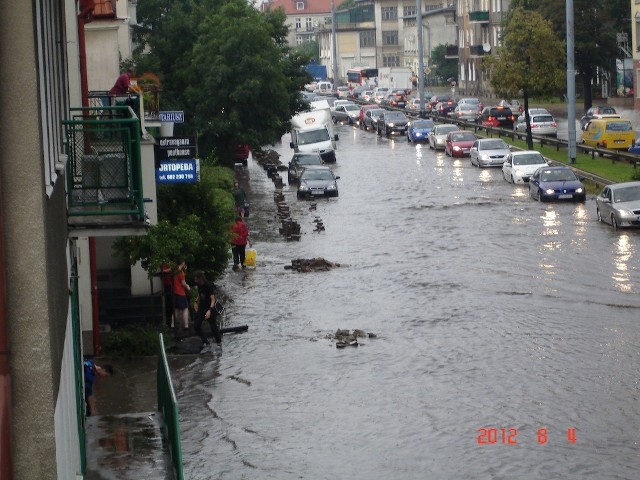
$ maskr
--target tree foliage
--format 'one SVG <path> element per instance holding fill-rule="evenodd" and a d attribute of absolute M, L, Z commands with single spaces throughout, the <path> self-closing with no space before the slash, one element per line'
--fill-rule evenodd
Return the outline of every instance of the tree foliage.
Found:
<path fill-rule="evenodd" d="M 431 54 L 431 61 L 430 63 L 432 70 L 431 74 L 444 80 L 451 78 L 457 79 L 458 64 L 457 59 L 449 59 L 445 57 L 447 45 L 441 44 L 432 49 Z"/>
<path fill-rule="evenodd" d="M 139 0 L 137 10 L 139 25 L 135 28 L 134 37 L 137 47 L 134 54 L 139 69 L 154 71 L 161 79 L 163 87 L 161 101 L 164 108 L 184 110 L 188 122 L 178 127 L 197 133 L 199 150 L 204 158 L 214 152 L 220 164 L 231 166 L 234 160 L 234 152 L 236 144 L 248 144 L 255 148 L 278 140 L 286 130 L 292 114 L 303 109 L 299 91 L 310 79 L 303 67 L 308 63 L 308 57 L 292 53 L 286 43 L 288 28 L 284 23 L 286 18 L 281 10 L 267 11 L 263 15 L 243 0 Z"/>
<path fill-rule="evenodd" d="M 623 23 L 622 19 L 630 17 L 630 3 L 625 0 L 574 0 L 574 47 L 575 69 L 582 79 L 585 111 L 592 106 L 591 84 L 599 70 L 610 71 L 617 52 L 616 34 Z M 566 36 L 566 2 L 557 0 L 513 0 L 511 5 L 513 9 L 521 7 L 536 11 L 551 22 L 557 38 L 564 40 Z"/>

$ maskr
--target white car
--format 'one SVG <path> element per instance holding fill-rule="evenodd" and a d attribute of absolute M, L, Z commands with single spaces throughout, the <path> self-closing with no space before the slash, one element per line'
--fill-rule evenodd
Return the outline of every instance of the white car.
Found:
<path fill-rule="evenodd" d="M 444 150 L 445 149 L 447 133 L 460 130 L 459 126 L 451 124 L 438 124 L 428 133 L 429 148 L 436 150 L 440 149 Z"/>
<path fill-rule="evenodd" d="M 388 93 L 389 93 L 390 89 L 386 87 L 378 87 L 374 90 L 373 99 L 374 101 L 379 104 L 381 103 L 383 97 Z"/>
<path fill-rule="evenodd" d="M 338 86 L 336 90 L 336 94 L 335 94 L 337 98 L 348 98 L 350 93 L 350 91 L 349 87 L 343 86 Z"/>
<path fill-rule="evenodd" d="M 550 114 L 550 112 L 545 108 L 539 107 L 535 107 L 533 108 L 529 108 L 529 116 L 531 117 L 538 114 Z M 523 112 L 518 116 L 517 121 L 517 123 L 521 123 L 525 122 L 525 113 Z"/>
<path fill-rule="evenodd" d="M 557 123 L 551 114 L 547 113 L 545 114 L 536 114 L 530 117 L 531 132 L 533 135 L 548 136 L 557 137 Z M 519 132 L 526 132 L 526 123 L 523 117 L 523 121 L 516 124 L 516 130 Z"/>
<path fill-rule="evenodd" d="M 511 183 L 518 184 L 528 183 L 530 178 L 539 168 L 549 166 L 549 164 L 539 152 L 535 151 L 519 151 L 515 152 L 511 152 L 504 163 L 502 170 L 505 180 Z"/>
<path fill-rule="evenodd" d="M 331 106 L 329 110 L 333 113 L 337 107 L 351 104 L 355 105 L 355 103 L 353 101 L 349 100 L 335 100 Z"/>
<path fill-rule="evenodd" d="M 476 140 L 473 144 L 469 153 L 471 164 L 480 167 L 503 166 L 509 154 L 511 153 L 509 145 L 505 143 L 502 139 L 496 138 L 484 138 Z"/>

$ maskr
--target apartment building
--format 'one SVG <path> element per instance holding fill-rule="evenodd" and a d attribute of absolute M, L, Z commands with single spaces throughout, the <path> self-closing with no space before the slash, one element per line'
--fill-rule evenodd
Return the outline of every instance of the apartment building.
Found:
<path fill-rule="evenodd" d="M 331 23 L 332 0 L 272 0 L 261 4 L 261 11 L 280 8 L 284 10 L 286 17 L 285 25 L 289 28 L 288 44 L 291 46 L 296 46 L 308 41 L 316 40 L 316 33 L 326 25 Z"/>
<path fill-rule="evenodd" d="M 631 6 L 632 53 L 633 59 L 633 87 L 634 91 L 633 100 L 633 109 L 640 109 L 640 0 L 631 0 Z"/>

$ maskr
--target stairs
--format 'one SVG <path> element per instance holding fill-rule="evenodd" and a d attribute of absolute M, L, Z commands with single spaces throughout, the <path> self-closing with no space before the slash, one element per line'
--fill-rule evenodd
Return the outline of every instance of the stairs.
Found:
<path fill-rule="evenodd" d="M 107 324 L 112 328 L 123 327 L 133 325 L 150 325 L 157 326 L 162 324 L 163 318 L 162 291 L 152 295 L 141 295 L 137 296 L 131 295 L 129 287 L 102 287 L 98 289 L 99 313 L 99 318 L 100 324 Z"/>

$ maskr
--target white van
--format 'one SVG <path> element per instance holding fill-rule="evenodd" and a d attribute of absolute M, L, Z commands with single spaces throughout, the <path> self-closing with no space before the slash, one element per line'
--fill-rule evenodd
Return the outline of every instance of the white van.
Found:
<path fill-rule="evenodd" d="M 314 93 L 322 95 L 332 95 L 333 93 L 333 86 L 331 82 L 325 81 L 320 81 L 321 82 L 318 82 L 315 91 L 314 89 Z"/>

